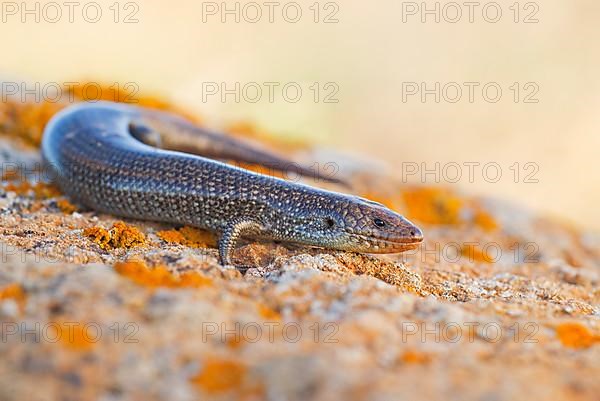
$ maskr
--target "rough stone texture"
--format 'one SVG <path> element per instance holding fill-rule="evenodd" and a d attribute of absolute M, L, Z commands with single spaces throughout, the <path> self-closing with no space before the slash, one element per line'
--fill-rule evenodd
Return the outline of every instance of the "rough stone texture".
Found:
<path fill-rule="evenodd" d="M 210 237 L 193 229 L 139 221 L 124 221 L 72 205 L 51 187 L 38 182 L 35 165 L 39 157 L 36 149 L 24 145 L 13 134 L 0 137 L 3 180 L 0 192 L 0 237 L 2 264 L 0 271 L 0 400 L 170 400 L 225 399 L 318 400 L 476 399 L 481 400 L 549 399 L 596 400 L 600 391 L 600 237 L 495 201 L 477 199 L 445 189 L 411 187 L 394 182 L 394 178 L 373 172 L 355 175 L 354 191 L 392 205 L 424 228 L 426 240 L 421 249 L 408 255 L 369 256 L 267 243 L 247 243 L 236 252 L 237 261 L 256 266 L 245 274 L 219 266 Z M 10 134 L 10 125 L 0 123 L 0 132 Z"/>

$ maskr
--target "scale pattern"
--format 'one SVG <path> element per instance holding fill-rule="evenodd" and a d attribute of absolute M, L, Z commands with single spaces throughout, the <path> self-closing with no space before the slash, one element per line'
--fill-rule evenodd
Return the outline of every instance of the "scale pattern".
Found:
<path fill-rule="evenodd" d="M 164 126 L 174 118 L 170 114 L 119 104 L 99 102 L 73 105 L 55 115 L 45 129 L 42 145 L 43 156 L 54 178 L 63 191 L 76 201 L 99 211 L 126 217 L 191 225 L 221 233 L 252 226 L 252 230 L 235 232 L 234 241 L 240 236 L 273 240 L 344 250 L 373 253 L 393 253 L 415 248 L 423 238 L 419 229 L 403 217 L 380 204 L 354 196 L 325 190 L 256 173 L 196 155 L 153 147 L 136 140 L 130 133 L 130 123 L 146 124 L 150 130 L 161 120 L 160 135 L 167 137 L 181 131 L 181 119 L 171 134 Z M 235 244 L 222 242 L 220 247 L 226 259 Z"/>

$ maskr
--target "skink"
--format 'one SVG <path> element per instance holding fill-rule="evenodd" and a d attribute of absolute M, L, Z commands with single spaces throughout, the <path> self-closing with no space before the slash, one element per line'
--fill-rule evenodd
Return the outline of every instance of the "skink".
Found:
<path fill-rule="evenodd" d="M 272 240 L 325 248 L 366 253 L 396 253 L 416 248 L 423 238 L 421 230 L 402 216 L 380 204 L 360 197 L 325 190 L 242 169 L 210 158 L 215 156 L 242 161 L 270 162 L 280 166 L 285 160 L 247 145 L 240 145 L 230 138 L 207 131 L 180 117 L 165 112 L 109 102 L 74 104 L 56 114 L 45 128 L 42 144 L 42 153 L 52 175 L 64 193 L 76 201 L 98 211 L 132 218 L 190 225 L 216 232 L 219 236 L 218 244 L 220 261 L 223 265 L 231 265 L 234 248 L 240 238 Z M 308 173 L 301 167 L 292 165 L 299 174 Z"/>

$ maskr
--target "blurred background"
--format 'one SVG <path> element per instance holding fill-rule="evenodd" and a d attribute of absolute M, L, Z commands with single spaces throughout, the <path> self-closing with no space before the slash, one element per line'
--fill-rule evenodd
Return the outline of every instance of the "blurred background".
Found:
<path fill-rule="evenodd" d="M 154 94 L 173 101 L 201 115 L 211 126 L 222 127 L 237 121 L 247 121 L 280 137 L 306 140 L 337 151 L 354 153 L 386 163 L 407 181 L 458 186 L 469 192 L 503 198 L 592 229 L 600 229 L 600 131 L 600 53 L 598 49 L 600 4 L 595 0 L 526 2 L 409 2 L 381 0 L 374 3 L 354 1 L 240 2 L 164 1 L 152 0 L 115 2 L 114 0 L 89 2 L 2 2 L 0 35 L 3 39 L 0 76 L 5 82 L 27 82 L 28 87 L 88 81 L 112 84 L 132 94 Z"/>

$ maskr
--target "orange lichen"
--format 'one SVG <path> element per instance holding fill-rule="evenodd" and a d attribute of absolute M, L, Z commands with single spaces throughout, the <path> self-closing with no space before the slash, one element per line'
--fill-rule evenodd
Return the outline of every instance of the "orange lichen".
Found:
<path fill-rule="evenodd" d="M 497 222 L 490 213 L 476 206 L 473 217 L 473 223 L 481 228 L 485 231 L 490 232 L 498 229 L 499 227 Z"/>
<path fill-rule="evenodd" d="M 408 350 L 402 354 L 401 358 L 402 362 L 412 364 L 425 364 L 431 362 L 431 355 L 418 351 Z"/>
<path fill-rule="evenodd" d="M 44 205 L 41 201 L 33 201 L 29 209 L 30 212 L 34 213 L 42 209 Z"/>
<path fill-rule="evenodd" d="M 450 190 L 437 188 L 423 187 L 404 191 L 402 195 L 407 209 L 407 213 L 408 217 L 425 223 L 436 224 L 448 224 L 455 225 L 462 222 L 460 213 L 464 203 L 462 199 L 457 196 Z"/>
<path fill-rule="evenodd" d="M 29 193 L 32 189 L 32 187 L 30 183 L 26 181 L 20 181 L 22 182 L 15 183 L 11 182 L 4 185 L 4 187 L 5 191 L 10 192 L 14 192 L 18 195 L 21 196 L 25 196 L 29 194 Z"/>
<path fill-rule="evenodd" d="M 245 337 L 243 333 L 239 333 L 239 334 L 226 337 L 226 342 L 225 342 L 228 347 L 232 349 L 237 349 L 239 348 L 247 342 Z"/>
<path fill-rule="evenodd" d="M 233 135 L 242 137 L 253 138 L 257 139 L 265 136 L 265 133 L 258 130 L 255 125 L 249 122 L 236 122 L 231 124 L 227 127 L 227 131 Z"/>
<path fill-rule="evenodd" d="M 402 196 L 407 212 L 408 217 L 424 223 L 454 225 L 470 224 L 480 228 L 488 232 L 493 231 L 499 228 L 499 224 L 496 220 L 489 212 L 485 210 L 477 199 L 463 198 L 450 189 L 446 188 L 422 187 L 415 187 L 403 191 Z"/>
<path fill-rule="evenodd" d="M 83 234 L 84 235 L 93 239 L 102 249 L 121 248 L 129 248 L 137 246 L 141 246 L 145 244 L 145 235 L 136 228 L 137 227 L 130 226 L 121 221 L 115 222 L 110 230 L 95 226 L 84 229 Z"/>
<path fill-rule="evenodd" d="M 37 182 L 33 187 L 34 193 L 37 199 L 46 199 L 56 197 L 61 195 L 60 190 L 54 185 L 42 182 Z"/>
<path fill-rule="evenodd" d="M 12 102 L 12 119 L 8 133 L 21 138 L 27 142 L 36 146 L 40 145 L 43 132 L 45 126 L 52 116 L 65 106 L 54 102 L 30 103 L 18 103 Z"/>
<path fill-rule="evenodd" d="M 110 244 L 111 240 L 109 231 L 101 227 L 93 226 L 95 227 L 90 227 L 83 230 L 83 235 L 91 238 L 103 249 L 108 249 L 112 246 Z"/>
<path fill-rule="evenodd" d="M 556 327 L 556 332 L 559 339 L 564 346 L 578 349 L 583 348 L 587 348 L 600 341 L 600 335 L 595 335 L 585 326 L 579 323 L 574 322 L 570 323 L 562 323 Z"/>
<path fill-rule="evenodd" d="M 261 303 L 259 303 L 257 307 L 259 315 L 264 319 L 268 321 L 279 320 L 281 319 L 281 315 L 277 311 L 266 305 Z"/>
<path fill-rule="evenodd" d="M 199 248 L 216 247 L 216 237 L 211 233 L 207 231 L 188 226 L 181 227 L 183 228 L 169 230 L 165 230 L 157 232 L 157 236 L 163 240 L 170 243 L 176 243 L 195 248 Z"/>
<path fill-rule="evenodd" d="M 494 255 L 489 252 L 483 250 L 475 244 L 465 244 L 461 249 L 462 255 L 468 258 L 469 261 L 477 261 L 489 263 L 494 263 Z"/>
<path fill-rule="evenodd" d="M 3 101 L 5 102 L 0 102 L 0 130 L 3 130 L 10 120 L 11 109 L 10 105 L 8 101 Z M 4 99 L 7 100 L 9 99 Z"/>
<path fill-rule="evenodd" d="M 4 185 L 4 190 L 14 192 L 20 196 L 28 196 L 32 192 L 36 199 L 46 199 L 58 196 L 61 194 L 57 187 L 43 182 L 38 182 L 34 185 L 33 185 L 27 181 L 22 181 L 20 182 L 10 182 Z"/>
<path fill-rule="evenodd" d="M 232 360 L 216 358 L 210 358 L 204 362 L 201 372 L 197 375 L 191 378 L 191 382 L 199 387 L 204 391 L 211 394 L 220 393 L 233 390 L 239 390 L 244 382 L 247 374 L 247 367 L 244 363 Z"/>
<path fill-rule="evenodd" d="M 63 213 L 67 214 L 71 214 L 77 210 L 77 207 L 67 200 L 65 199 L 61 199 L 56 202 L 57 206 Z"/>
<path fill-rule="evenodd" d="M 26 295 L 21 285 L 17 283 L 13 283 L 2 288 L 0 288 L 0 301 L 11 299 L 15 301 L 19 306 L 22 311 L 25 304 L 26 299 Z"/>
<path fill-rule="evenodd" d="M 179 244 L 186 245 L 186 239 L 180 231 L 176 229 L 171 229 L 173 230 L 165 230 L 159 231 L 156 233 L 158 237 L 166 242 L 171 243 L 175 243 Z"/>
<path fill-rule="evenodd" d="M 98 340 L 100 334 L 98 325 L 94 324 L 88 324 L 80 322 L 52 322 L 49 326 L 54 331 L 54 337 L 50 337 L 55 342 L 59 343 L 69 349 L 76 351 L 87 351 L 93 348 Z"/>
<path fill-rule="evenodd" d="M 88 81 L 84 81 L 68 87 L 68 93 L 78 100 L 87 101 L 109 101 L 123 103 L 137 103 L 140 101 L 137 96 L 137 88 L 133 83 L 130 87 L 126 85 L 121 86 L 117 85 L 100 84 L 96 82 Z M 157 99 L 153 99 L 157 105 L 163 106 L 163 102 Z"/>
<path fill-rule="evenodd" d="M 1 180 L 4 181 L 15 181 L 20 179 L 21 173 L 18 169 L 7 169 L 2 173 Z"/>
<path fill-rule="evenodd" d="M 151 270 L 143 261 L 133 260 L 116 263 L 114 267 L 118 273 L 141 285 L 153 288 L 157 287 L 180 288 L 196 288 L 213 285 L 212 279 L 195 272 L 187 272 L 180 275 L 176 276 L 171 273 L 163 266 L 157 266 Z"/>
<path fill-rule="evenodd" d="M 86 82 L 85 81 L 68 87 L 68 93 L 78 100 L 87 101 L 96 101 L 100 100 L 131 104 L 138 106 L 168 111 L 178 114 L 198 123 L 199 121 L 198 117 L 178 107 L 171 103 L 154 96 L 149 96 L 145 94 L 140 95 L 138 92 L 138 87 L 133 83 L 121 85 L 99 83 L 90 81 Z"/>
<path fill-rule="evenodd" d="M 49 101 L 25 103 L 16 101 L 10 98 L 3 101 L 0 110 L 0 132 L 23 139 L 27 143 L 36 146 L 40 145 L 44 128 L 52 116 L 65 107 L 75 102 L 82 101 L 93 101 L 104 100 L 116 102 L 129 103 L 145 107 L 169 111 L 183 116 L 197 123 L 201 121 L 198 117 L 170 103 L 155 97 L 143 95 L 138 96 L 138 88 L 135 84 L 118 86 L 85 81 L 74 85 L 65 86 L 63 98 Z"/>
<path fill-rule="evenodd" d="M 145 244 L 145 235 L 141 232 L 134 226 L 130 226 L 121 221 L 116 221 L 113 225 L 110 231 L 111 241 L 114 247 L 125 248 L 130 248 L 134 246 L 139 246 Z"/>

